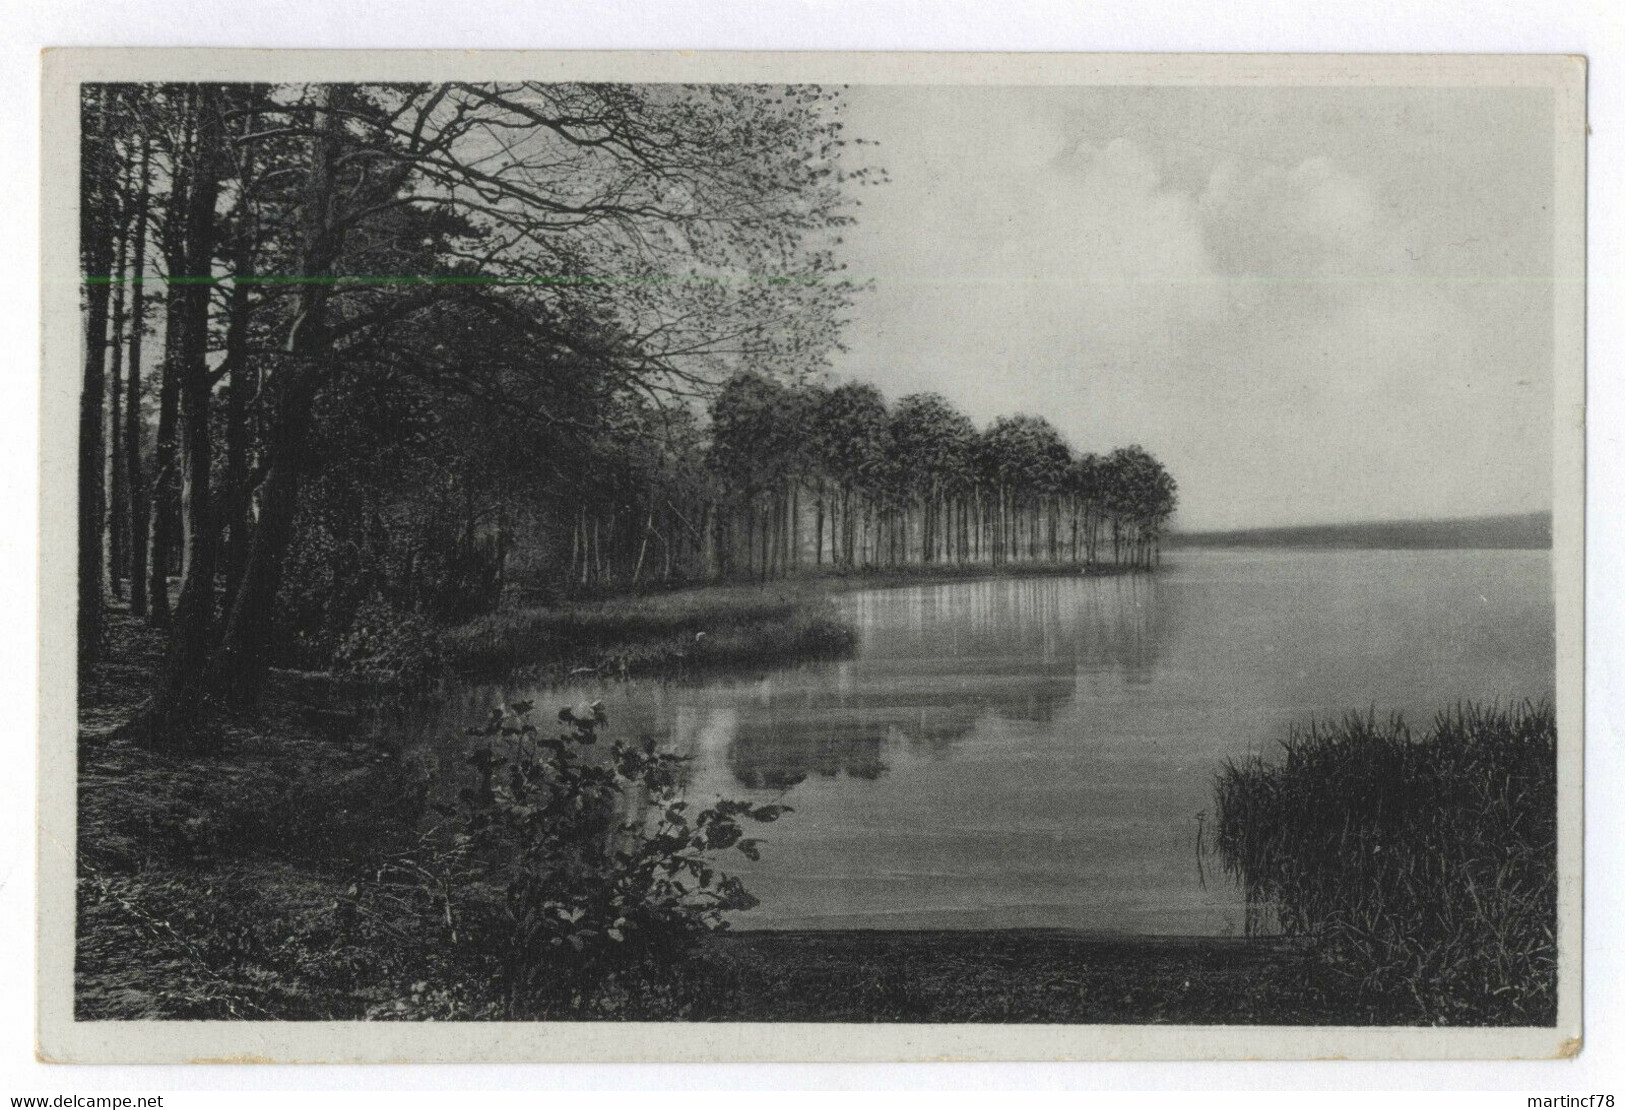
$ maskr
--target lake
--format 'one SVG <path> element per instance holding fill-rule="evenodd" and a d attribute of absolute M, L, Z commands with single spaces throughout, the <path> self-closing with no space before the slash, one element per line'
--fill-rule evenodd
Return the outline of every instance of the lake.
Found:
<path fill-rule="evenodd" d="M 613 735 L 649 735 L 694 758 L 687 796 L 696 804 L 721 796 L 787 803 L 795 812 L 750 832 L 764 840 L 762 861 L 728 863 L 763 904 L 735 919 L 739 928 L 947 928 L 1058 927 L 1133 934 L 1235 934 L 1244 926 L 1240 893 L 1195 852 L 1199 825 L 1208 819 L 1212 778 L 1225 759 L 1271 751 L 1292 723 L 1351 710 L 1401 711 L 1417 727 L 1454 701 L 1551 697 L 1555 655 L 1549 555 L 1546 551 L 1184 550 L 1172 552 L 1155 575 L 994 580 L 852 592 L 835 599 L 862 636 L 854 659 L 695 682 L 596 682 L 543 689 L 496 685 L 455 688 L 423 727 L 423 741 L 456 767 L 459 730 L 502 701 L 535 700 L 544 727 L 558 706 L 603 701 Z"/>

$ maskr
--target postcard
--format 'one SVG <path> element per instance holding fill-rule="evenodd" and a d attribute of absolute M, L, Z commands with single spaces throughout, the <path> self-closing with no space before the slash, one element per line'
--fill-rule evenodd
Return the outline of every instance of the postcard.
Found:
<path fill-rule="evenodd" d="M 76 1063 L 1485 1058 L 1572 1056 L 1581 1045 L 1585 64 L 1577 57 L 580 53 L 68 49 L 45 54 L 39 1055 Z"/>

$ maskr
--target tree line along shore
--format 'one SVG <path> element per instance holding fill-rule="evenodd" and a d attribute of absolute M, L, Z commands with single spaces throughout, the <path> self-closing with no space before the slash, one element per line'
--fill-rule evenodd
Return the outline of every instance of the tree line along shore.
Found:
<path fill-rule="evenodd" d="M 85 334 L 79 465 L 79 656 L 92 666 L 103 648 L 103 609 L 110 596 L 166 634 L 170 648 L 139 726 L 154 745 L 208 746 L 210 713 L 253 708 L 271 666 L 328 669 L 359 650 L 392 655 L 391 630 L 408 640 L 503 608 L 696 582 L 773 579 L 802 571 L 1033 563 L 1150 566 L 1176 504 L 1174 479 L 1140 447 L 1080 454 L 1041 416 L 1004 416 L 981 428 L 934 393 L 885 400 L 872 386 L 829 377 L 842 322 L 862 287 L 844 275 L 838 247 L 866 188 L 885 180 L 865 140 L 847 132 L 841 91 L 813 86 L 610 86 L 514 82 L 494 85 L 92 84 L 83 88 L 81 253 Z"/>

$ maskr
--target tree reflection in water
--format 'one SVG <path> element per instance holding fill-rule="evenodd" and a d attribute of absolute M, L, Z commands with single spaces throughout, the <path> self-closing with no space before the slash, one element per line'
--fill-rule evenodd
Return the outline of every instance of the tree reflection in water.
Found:
<path fill-rule="evenodd" d="M 1154 579 L 1137 575 L 1079 581 L 1054 579 L 1007 580 L 866 592 L 844 599 L 847 614 L 862 632 L 857 658 L 841 663 L 796 669 L 762 680 L 751 697 L 735 703 L 727 721 L 726 764 L 738 783 L 748 787 L 787 789 L 812 776 L 875 779 L 887 772 L 884 749 L 895 744 L 941 756 L 988 717 L 1047 724 L 1078 695 L 1081 676 L 1105 671 L 1130 684 L 1149 683 L 1155 668 L 1161 619 Z"/>
<path fill-rule="evenodd" d="M 787 668 L 763 676 L 713 675 L 700 682 L 601 683 L 543 689 L 455 685 L 444 692 L 427 720 L 420 705 L 380 720 L 380 731 L 422 733 L 421 745 L 456 778 L 463 752 L 436 739 L 455 736 L 498 705 L 525 699 L 544 707 L 604 702 L 614 736 L 651 736 L 676 751 L 694 753 L 704 747 L 744 788 L 785 791 L 813 777 L 875 781 L 888 773 L 887 749 L 943 758 L 988 719 L 1048 724 L 1096 680 L 1139 685 L 1151 682 L 1168 618 L 1153 576 L 1126 575 L 1097 578 L 1006 579 L 858 592 L 838 598 L 847 616 L 861 632 L 860 648 L 852 660 Z"/>

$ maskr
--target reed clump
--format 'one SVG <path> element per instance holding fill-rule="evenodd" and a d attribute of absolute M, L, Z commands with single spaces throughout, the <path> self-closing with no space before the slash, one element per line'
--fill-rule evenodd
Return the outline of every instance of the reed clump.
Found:
<path fill-rule="evenodd" d="M 852 652 L 857 635 L 821 592 L 790 587 L 741 586 L 708 588 L 618 598 L 600 602 L 506 611 L 479 618 L 448 632 L 443 647 L 450 668 L 471 678 L 529 670 L 559 675 L 573 671 L 589 671 L 606 675 L 673 674 L 714 668 L 778 664 L 802 659 L 840 657 Z"/>
<path fill-rule="evenodd" d="M 1527 702 L 1509 707 L 1466 704 L 1438 714 L 1425 734 L 1417 735 L 1398 717 L 1379 723 L 1374 713 L 1294 730 L 1273 762 L 1258 756 L 1225 766 L 1216 778 L 1216 846 L 1226 870 L 1243 885 L 1250 908 L 1274 919 L 1288 936 L 1302 937 L 1325 990 L 1349 994 L 1371 1020 L 1411 1024 L 1542 1025 L 1555 1023 L 1557 964 L 1556 923 L 1556 728 L 1552 706 Z"/>

